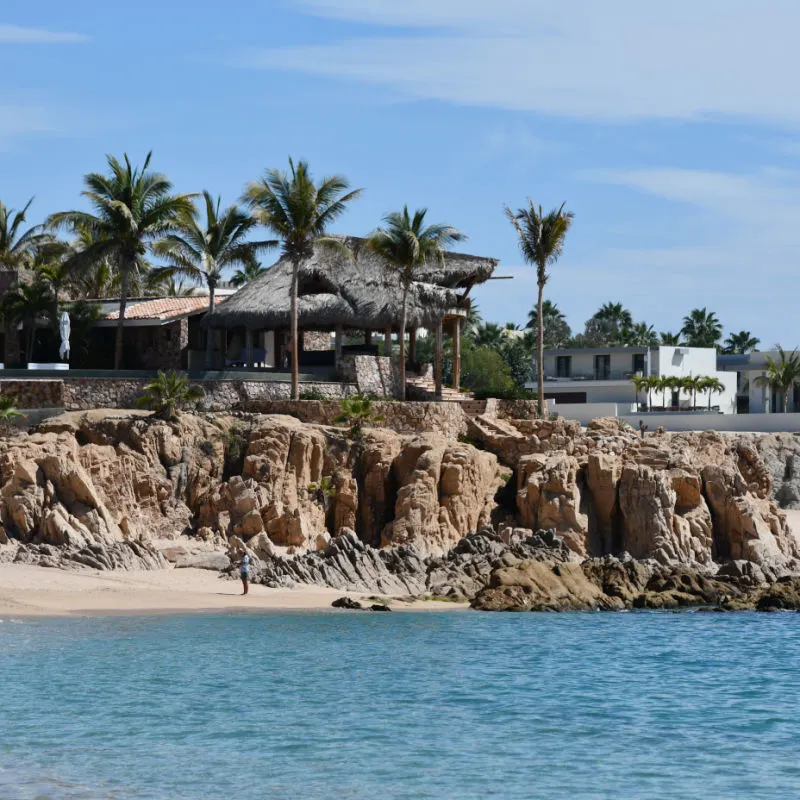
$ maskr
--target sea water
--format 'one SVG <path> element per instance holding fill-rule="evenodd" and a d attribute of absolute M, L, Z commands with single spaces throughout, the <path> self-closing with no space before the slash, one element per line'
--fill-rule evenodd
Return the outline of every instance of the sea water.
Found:
<path fill-rule="evenodd" d="M 800 614 L 621 613 L 606 614 L 350 613 L 281 613 L 0 621 L 0 799 L 96 799 L 412 798 L 729 799 L 800 799 Z"/>

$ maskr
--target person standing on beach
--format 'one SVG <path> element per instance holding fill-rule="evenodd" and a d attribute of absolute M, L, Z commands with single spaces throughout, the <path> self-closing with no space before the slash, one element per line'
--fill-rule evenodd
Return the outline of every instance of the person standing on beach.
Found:
<path fill-rule="evenodd" d="M 249 557 L 245 552 L 239 564 L 240 572 L 240 577 L 242 581 L 243 589 L 242 595 L 247 595 L 249 590 Z"/>

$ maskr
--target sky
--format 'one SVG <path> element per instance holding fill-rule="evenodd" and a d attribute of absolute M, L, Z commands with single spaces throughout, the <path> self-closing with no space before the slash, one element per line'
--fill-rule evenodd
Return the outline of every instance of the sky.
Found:
<path fill-rule="evenodd" d="M 337 225 L 337 232 L 362 235 L 376 228 L 383 215 L 404 205 L 429 208 L 429 220 L 455 225 L 470 237 L 460 250 L 501 259 L 498 272 L 514 280 L 493 281 L 475 291 L 482 315 L 490 321 L 524 323 L 536 296 L 535 271 L 524 264 L 502 206 L 520 207 L 530 198 L 547 209 L 565 204 L 576 215 L 562 257 L 552 269 L 546 293 L 566 314 L 575 333 L 603 302 L 620 301 L 659 331 L 677 331 L 690 308 L 705 307 L 717 313 L 727 331 L 749 330 L 766 345 L 800 345 L 796 317 L 800 214 L 800 49 L 796 44 L 800 7 L 796 0 L 671 0 L 669 4 L 622 0 L 232 0 L 225 4 L 203 0 L 137 0 L 136 4 L 89 0 L 3 0 L 0 17 L 0 200 L 17 209 L 35 195 L 29 221 L 37 222 L 53 211 L 81 207 L 82 175 L 103 170 L 105 154 L 129 153 L 135 163 L 153 150 L 153 167 L 169 176 L 178 191 L 209 190 L 231 204 L 268 167 L 284 167 L 288 156 L 307 159 L 315 175 L 341 174 L 366 191 Z"/>

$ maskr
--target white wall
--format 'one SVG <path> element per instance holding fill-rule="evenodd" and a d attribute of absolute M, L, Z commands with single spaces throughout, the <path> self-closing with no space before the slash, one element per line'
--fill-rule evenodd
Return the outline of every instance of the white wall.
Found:
<path fill-rule="evenodd" d="M 693 431 L 714 430 L 718 431 L 767 433 L 782 432 L 800 432 L 800 413 L 780 414 L 761 414 L 757 415 L 743 414 L 723 414 L 677 413 L 653 414 L 642 413 L 621 416 L 624 421 L 636 428 L 641 420 L 651 433 L 661 426 L 670 431 Z"/>
<path fill-rule="evenodd" d="M 592 420 L 603 417 L 616 417 L 620 413 L 630 413 L 632 409 L 630 403 L 623 406 L 613 403 L 588 403 L 584 404 L 571 404 L 555 405 L 551 410 L 566 419 L 579 421 L 583 426 Z"/>

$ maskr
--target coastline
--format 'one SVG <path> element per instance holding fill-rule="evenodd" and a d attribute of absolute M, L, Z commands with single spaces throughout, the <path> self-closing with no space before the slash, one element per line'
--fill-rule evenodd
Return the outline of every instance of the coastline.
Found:
<path fill-rule="evenodd" d="M 199 569 L 171 569 L 150 571 L 102 572 L 94 570 L 66 571 L 21 564 L 0 564 L 0 618 L 70 617 L 287 611 L 336 610 L 331 607 L 332 601 L 344 595 L 363 601 L 374 595 L 313 586 L 301 586 L 291 589 L 273 589 L 259 585 L 251 585 L 248 597 L 242 597 L 240 582 L 218 577 L 218 573 Z M 408 602 L 394 599 L 391 603 L 392 611 L 468 611 L 467 604 L 418 600 Z"/>

